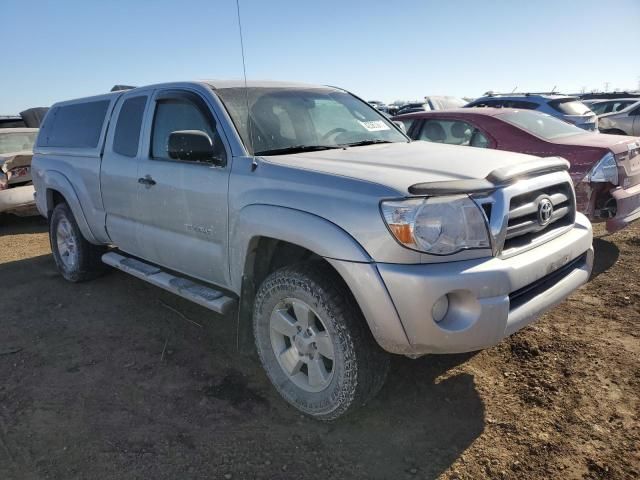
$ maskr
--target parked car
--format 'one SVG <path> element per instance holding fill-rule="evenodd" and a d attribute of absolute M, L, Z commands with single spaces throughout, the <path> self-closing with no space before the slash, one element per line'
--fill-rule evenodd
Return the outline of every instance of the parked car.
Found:
<path fill-rule="evenodd" d="M 640 100 L 636 98 L 619 98 L 621 99 L 604 100 L 600 99 L 590 100 L 583 100 L 583 103 L 589 107 L 596 115 L 600 116 L 604 114 L 613 113 L 620 111 L 631 105 L 639 102 Z"/>
<path fill-rule="evenodd" d="M 384 113 L 388 113 L 389 109 L 387 105 L 383 102 L 375 100 L 371 100 L 367 102 L 371 105 L 371 106 Z"/>
<path fill-rule="evenodd" d="M 0 213 L 9 213 L 21 215 L 35 213 L 34 190 L 31 175 L 31 167 L 32 151 L 38 129 L 17 128 L 0 128 Z"/>
<path fill-rule="evenodd" d="M 496 94 L 492 93 L 469 103 L 466 107 L 514 108 L 524 110 L 534 110 L 554 116 L 573 124 L 580 128 L 590 131 L 598 131 L 598 120 L 596 115 L 583 103 L 577 97 L 551 93 Z"/>
<path fill-rule="evenodd" d="M 429 110 L 429 107 L 423 102 L 411 102 L 413 103 L 408 103 L 402 106 L 397 110 L 396 115 L 401 115 L 409 113 L 425 111 Z"/>
<path fill-rule="evenodd" d="M 453 96 L 425 96 L 425 105 L 429 107 L 427 110 L 440 110 L 456 108 L 460 108 L 466 106 L 468 102 L 461 98 Z"/>
<path fill-rule="evenodd" d="M 394 117 L 394 121 L 401 121 L 412 126 L 406 131 L 412 139 L 517 152 L 542 156 L 563 157 L 571 163 L 570 171 L 577 193 L 578 209 L 594 221 L 606 221 L 607 229 L 611 232 L 618 230 L 640 217 L 640 138 L 623 138 L 619 136 L 587 132 L 549 115 L 534 111 L 525 110 L 485 108 L 481 109 L 461 109 L 438 112 L 427 112 L 400 117 Z"/>
<path fill-rule="evenodd" d="M 640 136 L 640 99 L 625 108 L 619 111 L 601 115 L 599 118 L 599 127 L 601 132 L 619 135 L 625 135 Z"/>
<path fill-rule="evenodd" d="M 578 95 L 581 100 L 606 99 L 631 98 L 636 98 L 640 101 L 640 91 L 616 91 L 612 92 L 591 92 Z"/>
<path fill-rule="evenodd" d="M 0 115 L 0 129 L 9 128 L 38 128 L 48 109 L 47 107 L 38 107 L 32 108 L 23 111 L 18 115 Z"/>
<path fill-rule="evenodd" d="M 188 82 L 157 85 L 54 104 L 37 139 L 33 164 L 38 210 L 49 219 L 52 254 L 62 277 L 76 283 L 100 274 L 103 262 L 222 314 L 238 310 L 237 317 L 225 316 L 226 321 L 238 322 L 239 340 L 252 335 L 260 359 L 277 392 L 298 410 L 323 420 L 334 419 L 369 400 L 383 384 L 389 360 L 387 352 L 414 357 L 428 353 L 467 352 L 492 345 L 526 325 L 588 280 L 593 259 L 591 224 L 574 207 L 574 192 L 566 160 L 410 141 L 390 120 L 365 102 L 339 88 L 270 82 Z"/>

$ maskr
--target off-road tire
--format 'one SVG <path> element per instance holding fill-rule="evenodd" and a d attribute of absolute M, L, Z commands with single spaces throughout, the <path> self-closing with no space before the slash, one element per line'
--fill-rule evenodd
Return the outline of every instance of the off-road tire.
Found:
<path fill-rule="evenodd" d="M 96 278 L 101 275 L 106 271 L 106 266 L 101 262 L 101 257 L 106 251 L 105 247 L 92 244 L 85 239 L 80 231 L 74 216 L 68 204 L 64 203 L 59 203 L 54 209 L 50 217 L 49 224 L 49 236 L 52 253 L 57 267 L 61 275 L 67 280 L 71 282 L 81 282 Z M 70 232 L 74 239 L 76 248 L 77 260 L 73 266 L 69 267 L 62 259 L 58 247 L 58 225 L 63 221 L 67 221 L 70 228 Z"/>
<path fill-rule="evenodd" d="M 260 360 L 271 382 L 283 398 L 298 410 L 314 418 L 325 421 L 333 420 L 365 404 L 378 393 L 385 380 L 389 365 L 389 354 L 383 351 L 375 341 L 361 312 L 344 282 L 329 266 L 320 262 L 313 262 L 285 267 L 269 275 L 260 286 L 255 299 L 253 322 L 255 343 Z M 271 343 L 270 322 L 271 314 L 279 303 L 288 298 L 300 300 L 309 305 L 325 325 L 333 344 L 335 356 L 332 377 L 327 387 L 319 392 L 308 392 L 296 385 L 280 365 Z"/>

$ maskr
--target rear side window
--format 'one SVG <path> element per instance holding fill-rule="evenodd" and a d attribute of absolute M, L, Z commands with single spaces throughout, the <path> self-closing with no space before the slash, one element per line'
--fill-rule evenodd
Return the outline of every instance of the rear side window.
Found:
<path fill-rule="evenodd" d="M 552 108 L 561 113 L 567 115 L 585 115 L 591 113 L 591 110 L 585 104 L 578 100 L 574 98 L 566 98 L 564 99 L 554 100 L 549 102 L 549 104 Z"/>
<path fill-rule="evenodd" d="M 533 102 L 517 100 L 507 100 L 504 106 L 510 108 L 530 110 L 535 110 L 540 106 Z"/>
<path fill-rule="evenodd" d="M 113 151 L 118 154 L 130 157 L 134 157 L 137 155 L 141 128 L 144 112 L 147 100 L 147 96 L 138 96 L 125 100 L 121 108 L 116 126 L 113 143 Z"/>
<path fill-rule="evenodd" d="M 44 132 L 39 137 L 39 146 L 75 148 L 97 148 L 109 104 L 109 100 L 96 101 L 60 106 L 53 109 L 43 127 Z"/>

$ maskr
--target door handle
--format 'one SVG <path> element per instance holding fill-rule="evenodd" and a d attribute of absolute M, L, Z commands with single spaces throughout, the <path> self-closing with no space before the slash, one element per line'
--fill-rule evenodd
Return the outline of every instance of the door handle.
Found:
<path fill-rule="evenodd" d="M 144 176 L 146 177 L 142 177 L 138 179 L 138 183 L 141 184 L 146 185 L 144 186 L 150 187 L 154 185 L 156 185 L 156 181 L 152 179 L 153 178 L 149 175 Z"/>

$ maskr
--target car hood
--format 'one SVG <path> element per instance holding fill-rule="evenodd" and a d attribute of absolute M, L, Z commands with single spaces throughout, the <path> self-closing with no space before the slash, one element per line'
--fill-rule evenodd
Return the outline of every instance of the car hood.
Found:
<path fill-rule="evenodd" d="M 27 151 L 12 152 L 0 154 L 0 169 L 6 172 L 9 169 L 22 166 L 26 166 L 30 165 L 32 160 L 33 152 L 26 150 Z"/>
<path fill-rule="evenodd" d="M 356 178 L 391 187 L 405 193 L 409 186 L 419 183 L 423 183 L 477 179 L 484 179 L 493 171 L 525 162 L 539 163 L 540 159 L 534 156 L 510 152 L 416 141 L 417 142 L 373 145 L 295 154 L 263 157 L 264 161 L 274 164 L 293 168 L 309 170 L 347 177 Z"/>
<path fill-rule="evenodd" d="M 559 144 L 576 146 L 591 147 L 607 149 L 615 153 L 622 153 L 628 151 L 630 145 L 634 145 L 640 141 L 638 137 L 593 133 L 587 133 L 568 136 L 554 139 L 553 142 Z"/>

